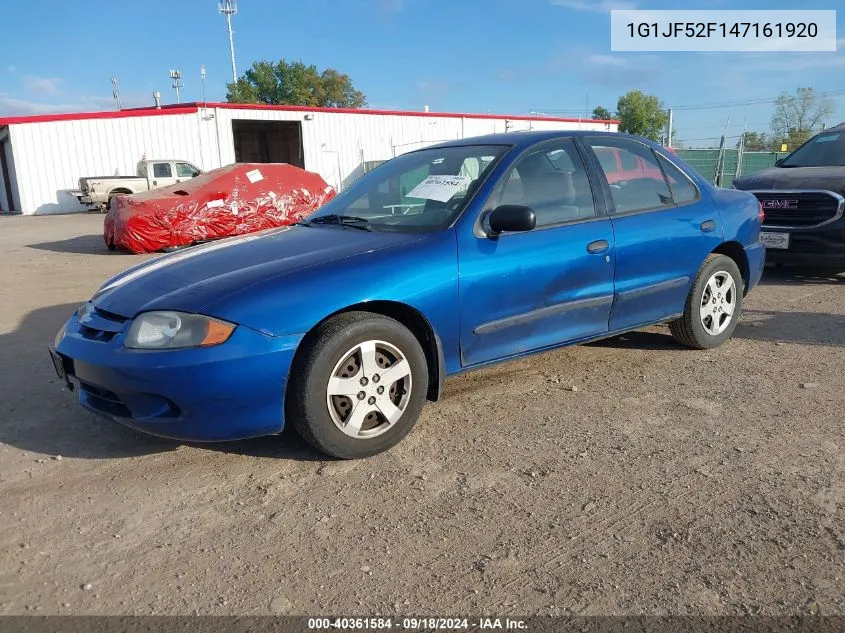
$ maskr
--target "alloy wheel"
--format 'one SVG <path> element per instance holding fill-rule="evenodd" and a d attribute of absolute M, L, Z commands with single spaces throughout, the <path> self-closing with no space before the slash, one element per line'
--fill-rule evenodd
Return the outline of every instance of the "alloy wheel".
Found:
<path fill-rule="evenodd" d="M 326 402 L 330 416 L 335 425 L 345 434 L 358 439 L 366 439 L 376 437 L 386 432 L 399 421 L 408 405 L 412 387 L 411 367 L 403 353 L 395 346 L 384 341 L 369 340 L 354 346 L 343 355 L 332 371 L 326 387 Z"/>
<path fill-rule="evenodd" d="M 737 301 L 736 293 L 737 289 L 732 276 L 727 271 L 718 271 L 712 275 L 705 286 L 700 305 L 700 317 L 702 325 L 707 333 L 713 336 L 717 336 L 726 330 L 732 320 Z"/>

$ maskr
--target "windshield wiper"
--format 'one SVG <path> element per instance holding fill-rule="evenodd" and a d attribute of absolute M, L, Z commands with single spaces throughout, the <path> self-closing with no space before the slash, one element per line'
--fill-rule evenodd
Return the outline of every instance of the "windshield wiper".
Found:
<path fill-rule="evenodd" d="M 329 214 L 308 220 L 303 224 L 307 225 L 328 224 L 334 224 L 367 231 L 372 231 L 367 219 L 356 216 L 350 216 L 334 214 Z"/>

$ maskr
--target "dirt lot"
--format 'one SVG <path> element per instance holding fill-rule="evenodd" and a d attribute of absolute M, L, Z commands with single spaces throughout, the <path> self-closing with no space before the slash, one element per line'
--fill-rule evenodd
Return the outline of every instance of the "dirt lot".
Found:
<path fill-rule="evenodd" d="M 662 326 L 593 345 L 556 351 L 450 380 L 443 401 L 429 405 L 413 434 L 388 454 L 358 462 L 326 461 L 291 434 L 226 445 L 191 446 L 145 437 L 85 413 L 56 380 L 46 350 L 64 319 L 108 277 L 142 258 L 106 252 L 101 239 L 102 215 L 0 220 L 0 614 L 410 614 L 845 614 L 845 276 L 771 271 L 749 299 L 734 341 L 714 352 L 687 351 L 674 344 Z"/>

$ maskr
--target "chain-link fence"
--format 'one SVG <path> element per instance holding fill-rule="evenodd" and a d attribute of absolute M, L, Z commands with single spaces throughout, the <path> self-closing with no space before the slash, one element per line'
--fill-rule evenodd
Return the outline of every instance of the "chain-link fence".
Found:
<path fill-rule="evenodd" d="M 774 152 L 751 152 L 733 148 L 711 148 L 709 149 L 676 149 L 675 154 L 686 162 L 711 182 L 721 187 L 730 187 L 734 179 L 740 176 L 754 173 L 773 166 L 778 159 L 785 157 L 788 153 Z"/>

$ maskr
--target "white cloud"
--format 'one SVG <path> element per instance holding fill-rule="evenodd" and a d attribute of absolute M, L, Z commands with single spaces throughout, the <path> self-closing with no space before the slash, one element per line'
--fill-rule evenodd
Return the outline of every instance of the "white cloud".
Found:
<path fill-rule="evenodd" d="M 632 10 L 637 8 L 640 3 L 636 0 L 551 0 L 551 4 L 578 11 L 604 13 L 608 13 L 612 10 Z"/>
<path fill-rule="evenodd" d="M 53 104 L 29 100 L 14 98 L 4 93 L 0 93 L 0 115 L 5 116 L 19 116 L 45 114 L 49 114 L 59 112 L 67 112 L 75 110 L 77 106 L 73 104 Z"/>
<path fill-rule="evenodd" d="M 623 57 L 603 54 L 591 54 L 586 57 L 587 63 L 597 66 L 604 66 L 618 68 L 626 68 L 631 65 L 629 60 Z"/>
<path fill-rule="evenodd" d="M 89 95 L 82 95 L 70 102 L 58 103 L 52 103 L 41 101 L 16 98 L 5 93 L 0 93 L 0 116 L 22 116 L 77 112 L 107 111 L 115 109 L 115 101 L 110 97 L 104 97 Z M 140 95 L 133 94 L 122 96 L 123 109 L 152 105 L 151 100 Z"/>
<path fill-rule="evenodd" d="M 42 94 L 55 94 L 59 92 L 64 85 L 64 81 L 58 78 L 50 77 L 45 77 L 29 75 L 22 76 L 22 81 L 25 89 L 30 92 Z"/>

